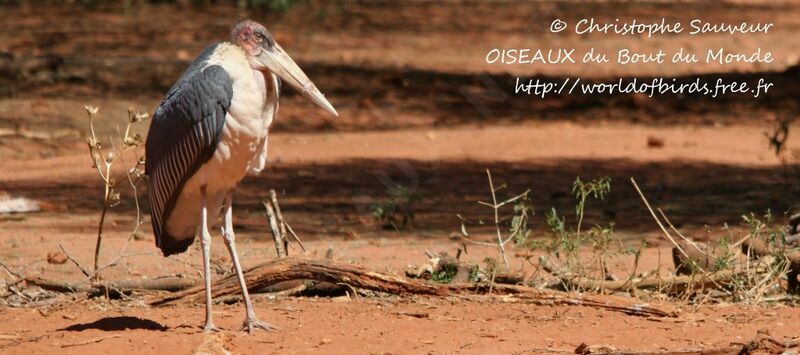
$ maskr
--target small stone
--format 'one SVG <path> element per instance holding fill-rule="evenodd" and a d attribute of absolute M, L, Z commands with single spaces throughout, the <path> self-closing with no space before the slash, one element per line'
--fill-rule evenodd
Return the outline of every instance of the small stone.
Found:
<path fill-rule="evenodd" d="M 67 257 L 64 253 L 60 252 L 51 252 L 47 254 L 47 262 L 50 264 L 65 264 L 67 261 Z"/>

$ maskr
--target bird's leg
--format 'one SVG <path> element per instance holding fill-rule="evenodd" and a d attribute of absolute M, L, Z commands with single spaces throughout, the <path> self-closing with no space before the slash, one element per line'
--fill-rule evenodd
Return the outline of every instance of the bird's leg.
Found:
<path fill-rule="evenodd" d="M 207 209 L 205 191 L 202 191 L 203 203 L 201 214 L 201 223 L 198 227 L 202 249 L 203 257 L 203 265 L 206 301 L 206 318 L 204 328 L 204 332 L 209 332 L 218 330 L 215 326 L 212 319 L 212 307 L 211 284 L 210 259 L 210 252 L 211 236 L 208 229 L 207 218 Z"/>
<path fill-rule="evenodd" d="M 225 205 L 225 209 L 224 226 L 222 231 L 224 239 L 234 265 L 235 270 L 237 274 L 240 287 L 243 297 L 246 309 L 246 318 L 243 325 L 243 330 L 247 330 L 249 334 L 256 328 L 267 330 L 277 330 L 276 326 L 260 321 L 255 314 L 249 295 L 238 256 L 235 244 L 235 236 L 233 231 L 232 212 L 232 196 L 230 195 L 226 198 Z"/>

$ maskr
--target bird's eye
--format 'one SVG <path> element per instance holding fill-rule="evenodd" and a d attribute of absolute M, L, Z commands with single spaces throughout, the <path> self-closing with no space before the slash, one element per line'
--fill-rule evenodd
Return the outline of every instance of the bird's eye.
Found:
<path fill-rule="evenodd" d="M 262 33 L 256 32 L 255 35 L 257 42 L 262 42 L 265 38 L 265 37 Z"/>

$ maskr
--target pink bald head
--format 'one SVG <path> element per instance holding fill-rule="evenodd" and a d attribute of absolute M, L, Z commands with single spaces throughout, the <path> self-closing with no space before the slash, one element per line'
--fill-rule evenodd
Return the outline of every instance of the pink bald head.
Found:
<path fill-rule="evenodd" d="M 259 51 L 259 47 L 266 49 L 271 50 L 275 43 L 274 39 L 267 29 L 263 25 L 251 20 L 242 20 L 235 24 L 234 28 L 231 34 L 231 41 L 244 49 L 247 54 L 251 56 L 256 55 Z"/>

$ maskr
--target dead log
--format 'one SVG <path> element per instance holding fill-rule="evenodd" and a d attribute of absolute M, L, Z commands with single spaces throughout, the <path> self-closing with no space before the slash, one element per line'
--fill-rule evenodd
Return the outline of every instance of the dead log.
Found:
<path fill-rule="evenodd" d="M 557 291 L 543 291 L 528 287 L 511 285 L 457 284 L 442 285 L 429 283 L 397 276 L 382 274 L 354 265 L 337 263 L 329 260 L 310 260 L 297 257 L 287 257 L 268 262 L 249 269 L 244 274 L 248 286 L 251 290 L 262 289 L 275 283 L 300 279 L 350 285 L 350 287 L 398 295 L 425 295 L 441 297 L 454 296 L 468 297 L 492 292 L 491 298 L 503 294 L 512 296 L 508 300 L 545 305 L 578 305 L 622 312 L 628 314 L 647 316 L 668 317 L 676 316 L 675 310 L 665 309 L 623 297 L 600 295 L 574 295 Z M 155 306 L 166 305 L 177 302 L 202 303 L 204 295 L 202 285 L 176 293 L 152 298 L 149 303 Z M 233 275 L 215 282 L 212 288 L 212 297 L 217 298 L 239 294 L 237 278 Z"/>
<path fill-rule="evenodd" d="M 631 315 L 654 317 L 677 317 L 677 311 L 670 307 L 660 307 L 626 297 L 597 294 L 579 294 L 548 290 L 541 290 L 525 286 L 497 284 L 493 285 L 485 284 L 463 284 L 459 285 L 442 285 L 452 293 L 462 295 L 470 293 L 486 294 L 491 291 L 493 296 L 500 297 L 504 302 L 515 301 L 545 306 L 561 305 L 582 306 L 619 312 Z"/>
<path fill-rule="evenodd" d="M 613 281 L 609 280 L 597 280 L 572 274 L 561 269 L 561 267 L 545 258 L 541 258 L 540 265 L 544 270 L 556 277 L 565 285 L 571 289 L 586 290 L 598 290 L 630 292 L 634 290 L 653 290 L 673 295 L 693 290 L 712 288 L 716 288 L 720 285 L 728 285 L 736 274 L 729 271 L 724 271 L 707 274 L 684 275 L 667 277 L 634 278 L 630 279 Z"/>
<path fill-rule="evenodd" d="M 264 288 L 279 282 L 294 280 L 313 280 L 338 284 L 346 284 L 356 288 L 401 295 L 412 294 L 444 296 L 447 292 L 431 285 L 395 276 L 382 274 L 353 265 L 336 263 L 328 260 L 312 260 L 295 257 L 287 257 L 268 262 L 249 269 L 244 272 L 245 281 L 251 291 Z M 198 286 L 180 292 L 163 297 L 159 297 L 149 303 L 152 305 L 165 305 L 176 301 L 199 302 L 203 301 L 204 286 Z M 215 282 L 212 288 L 212 297 L 216 298 L 240 293 L 236 275 L 231 275 Z"/>
<path fill-rule="evenodd" d="M 622 351 L 610 345 L 589 345 L 585 343 L 580 344 L 574 351 L 575 354 L 587 355 L 591 354 L 595 355 L 604 354 L 627 355 L 656 355 L 669 354 L 692 355 L 716 355 L 739 354 L 743 355 L 756 354 L 779 354 L 796 353 L 792 351 L 800 345 L 800 340 L 796 339 L 785 341 L 778 340 L 768 335 L 763 334 L 759 334 L 752 340 L 745 343 L 730 343 L 730 345 L 717 348 L 701 349 L 703 348 L 685 349 L 677 349 L 654 351 Z"/>
<path fill-rule="evenodd" d="M 68 282 L 57 280 L 53 280 L 37 277 L 27 277 L 24 279 L 27 284 L 34 285 L 46 290 L 58 292 L 85 293 L 92 294 L 104 294 L 108 290 L 116 290 L 120 292 L 141 291 L 155 291 L 174 292 L 187 289 L 200 283 L 196 279 L 173 276 L 153 279 L 135 279 L 97 282 L 93 283 L 87 282 Z"/>

